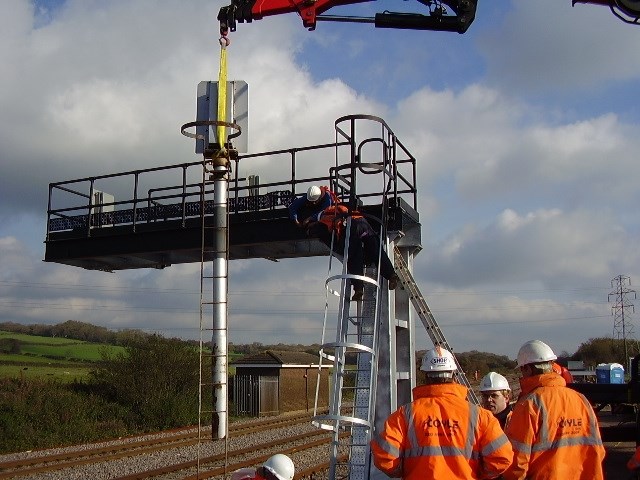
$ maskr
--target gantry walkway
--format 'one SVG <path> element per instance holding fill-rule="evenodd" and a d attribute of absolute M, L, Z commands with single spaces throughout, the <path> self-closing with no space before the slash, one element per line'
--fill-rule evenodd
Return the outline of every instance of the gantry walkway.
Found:
<path fill-rule="evenodd" d="M 401 245 L 421 249 L 420 226 L 417 210 L 416 169 L 415 160 L 395 137 L 385 139 L 386 123 L 382 134 L 375 132 L 375 140 L 356 146 L 351 139 L 355 133 L 356 122 L 367 116 L 351 116 L 336 120 L 336 141 L 332 143 L 239 156 L 234 160 L 229 188 L 229 259 L 263 258 L 274 260 L 289 258 L 329 255 L 329 249 L 316 239 L 309 238 L 289 220 L 287 207 L 295 196 L 302 195 L 311 184 L 330 185 L 339 180 L 351 190 L 339 192 L 343 201 L 360 206 L 363 211 L 380 218 L 383 206 L 387 205 L 386 230 L 405 232 Z M 163 268 L 173 264 L 200 262 L 202 241 L 201 204 L 205 205 L 205 215 L 212 217 L 213 208 L 201 200 L 209 192 L 202 192 L 201 179 L 203 165 L 200 161 L 50 183 L 45 261 L 104 271 L 144 268 Z M 395 178 L 382 192 L 377 182 L 366 182 L 367 175 L 379 173 L 376 166 L 392 160 Z M 272 182 L 259 180 L 276 176 L 285 180 Z M 299 171 L 307 172 L 307 177 L 300 176 Z"/>

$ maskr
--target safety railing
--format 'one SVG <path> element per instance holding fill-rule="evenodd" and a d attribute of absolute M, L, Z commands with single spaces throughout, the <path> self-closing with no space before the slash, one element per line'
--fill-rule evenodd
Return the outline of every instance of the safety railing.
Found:
<path fill-rule="evenodd" d="M 335 185 L 341 200 L 380 204 L 391 198 L 404 197 L 407 203 L 417 210 L 416 162 L 384 121 L 376 117 L 361 115 L 338 118 L 335 125 L 336 138 L 334 143 L 329 143 L 243 155 L 234 160 L 229 188 L 229 210 L 231 214 L 250 211 L 263 211 L 286 207 L 295 197 L 303 194 L 311 184 Z M 168 221 L 177 222 L 184 227 L 187 219 L 200 216 L 201 181 L 202 161 L 55 182 L 49 185 L 47 225 L 47 241 L 56 232 L 71 232 L 75 236 L 90 236 L 95 229 L 127 225 L 135 232 L 138 225 Z M 381 169 L 390 173 L 390 183 L 381 190 L 379 184 L 371 186 L 365 173 L 379 173 Z M 278 177 L 277 181 L 249 182 L 259 178 Z M 356 185 L 356 171 L 361 174 L 357 178 L 361 178 Z M 239 170 L 243 170 L 247 173 L 240 177 Z M 375 162 L 366 161 L 375 156 Z"/>

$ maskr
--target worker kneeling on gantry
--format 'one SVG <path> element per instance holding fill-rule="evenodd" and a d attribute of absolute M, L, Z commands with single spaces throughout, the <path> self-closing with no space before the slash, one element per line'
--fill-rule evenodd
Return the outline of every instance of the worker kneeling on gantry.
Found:
<path fill-rule="evenodd" d="M 298 226 L 305 229 L 307 236 L 317 238 L 333 251 L 343 255 L 346 241 L 346 226 L 350 225 L 347 259 L 347 272 L 352 275 L 364 276 L 364 265 L 377 265 L 380 256 L 380 275 L 388 281 L 389 290 L 394 290 L 397 286 L 399 279 L 389 258 L 385 251 L 380 249 L 380 242 L 378 236 L 373 228 L 360 212 L 349 210 L 328 187 L 314 185 L 308 188 L 306 195 L 297 198 L 289 205 L 289 217 Z M 364 285 L 362 281 L 357 279 L 352 279 L 354 294 L 351 300 L 356 301 L 362 300 L 364 295 Z M 352 220 L 347 222 L 348 217 Z"/>

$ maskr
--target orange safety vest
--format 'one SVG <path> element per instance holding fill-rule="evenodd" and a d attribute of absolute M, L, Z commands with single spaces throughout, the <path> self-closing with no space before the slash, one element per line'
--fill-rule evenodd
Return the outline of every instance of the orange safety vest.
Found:
<path fill-rule="evenodd" d="M 327 226 L 330 233 L 334 231 L 338 238 L 342 238 L 344 232 L 344 228 L 346 224 L 346 217 L 350 216 L 353 218 L 361 218 L 362 216 L 361 212 L 355 211 L 349 212 L 349 209 L 344 204 L 337 202 L 323 210 L 322 214 L 320 215 L 319 222 Z"/>
<path fill-rule="evenodd" d="M 414 401 L 403 406 L 389 416 L 383 429 L 371 443 L 371 450 L 376 467 L 389 476 L 410 480 L 447 479 L 473 479 L 496 478 L 510 465 L 513 454 L 512 447 L 492 413 L 466 400 L 467 388 L 455 383 L 417 386 L 413 391 Z"/>
<path fill-rule="evenodd" d="M 573 383 L 573 377 L 569 370 L 566 367 L 562 366 L 556 362 L 553 362 L 552 367 L 554 372 L 562 376 L 565 380 L 567 384 L 569 383 Z"/>
<path fill-rule="evenodd" d="M 588 400 L 581 394 L 567 387 L 564 379 L 556 373 L 547 373 L 520 379 L 522 392 L 513 410 L 505 431 L 514 448 L 514 460 L 512 466 L 503 474 L 504 480 L 520 480 L 538 478 L 550 480 L 603 480 L 602 463 L 605 453 L 600 434 L 597 418 Z"/>

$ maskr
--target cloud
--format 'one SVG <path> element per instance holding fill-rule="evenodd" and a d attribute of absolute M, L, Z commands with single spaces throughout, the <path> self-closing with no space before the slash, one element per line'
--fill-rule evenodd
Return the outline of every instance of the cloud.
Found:
<path fill-rule="evenodd" d="M 637 79 L 640 75 L 640 52 L 630 46 L 635 44 L 637 31 L 633 28 L 625 28 L 609 11 L 607 7 L 577 4 L 572 7 L 572 2 L 559 2 L 552 0 L 543 0 L 534 2 L 511 2 L 510 9 L 500 25 L 493 25 L 482 33 L 478 45 L 487 62 L 488 77 L 492 84 L 504 86 L 511 91 L 577 91 L 584 94 L 608 84 Z"/>
<path fill-rule="evenodd" d="M 500 16 L 480 16 L 466 35 L 320 26 L 316 32 L 306 32 L 296 15 L 277 16 L 238 26 L 227 52 L 230 78 L 249 83 L 249 148 L 251 153 L 334 142 L 334 120 L 343 115 L 359 113 L 382 116 L 417 160 L 418 196 L 424 250 L 415 258 L 415 276 L 455 350 L 476 349 L 514 355 L 515 345 L 554 330 L 554 348 L 575 351 L 580 341 L 610 333 L 607 298 L 610 279 L 619 274 L 640 275 L 638 251 L 637 183 L 638 124 L 632 101 L 619 101 L 618 85 L 638 86 L 636 29 L 621 24 L 605 8 L 542 0 L 535 2 L 508 2 Z M 219 3 L 139 0 L 135 3 L 67 0 L 51 10 L 24 1 L 0 1 L 0 60 L 7 66 L 0 74 L 0 252 L 3 262 L 0 318 L 28 323 L 55 323 L 72 318 L 115 328 L 139 328 L 192 338 L 198 333 L 199 265 L 190 265 L 108 274 L 41 262 L 49 182 L 197 161 L 192 141 L 179 134 L 181 124 L 194 120 L 197 83 L 217 79 L 219 50 L 216 16 Z M 327 258 L 268 261 L 261 259 L 231 262 L 229 283 L 230 341 L 248 341 L 320 342 L 324 311 Z M 263 181 L 278 181 L 289 175 L 289 159 L 273 158 L 240 162 L 240 176 L 258 173 Z M 326 175 L 326 158 L 312 158 L 304 175 Z M 130 186 L 117 184 L 104 189 L 122 200 Z M 600 100 L 596 109 L 590 101 L 592 94 Z"/>

